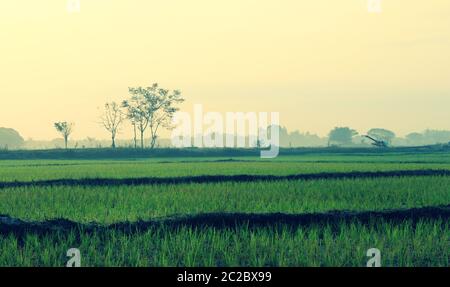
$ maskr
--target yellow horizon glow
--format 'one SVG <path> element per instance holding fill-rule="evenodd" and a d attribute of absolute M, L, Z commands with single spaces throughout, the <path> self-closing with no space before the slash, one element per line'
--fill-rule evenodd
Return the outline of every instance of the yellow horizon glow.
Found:
<path fill-rule="evenodd" d="M 146 86 L 158 81 L 165 88 L 180 89 L 187 100 L 181 109 L 191 111 L 194 104 L 203 104 L 205 111 L 255 111 L 280 112 L 281 124 L 291 130 L 309 131 L 324 136 L 335 126 L 350 126 L 362 132 L 374 127 L 388 128 L 400 135 L 429 128 L 450 130 L 450 1 L 382 0 L 383 12 L 379 14 L 367 13 L 367 0 L 283 0 L 279 1 L 257 0 L 81 0 L 81 13 L 67 13 L 65 0 L 4 0 L 0 4 L 0 126 L 14 128 L 26 138 L 49 139 L 59 137 L 53 127 L 54 122 L 64 120 L 76 123 L 73 138 L 109 138 L 98 122 L 99 110 L 106 101 L 120 101 L 128 96 L 128 86 Z M 126 129 L 118 138 L 131 138 L 131 129 Z"/>

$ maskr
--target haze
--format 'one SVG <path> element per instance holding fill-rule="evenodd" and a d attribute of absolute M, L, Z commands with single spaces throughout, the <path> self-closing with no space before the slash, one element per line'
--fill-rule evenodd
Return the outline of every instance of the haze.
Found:
<path fill-rule="evenodd" d="M 400 135 L 429 128 L 450 130 L 450 1 L 434 0 L 384 0 L 382 14 L 367 13 L 367 0 L 284 0 L 280 1 L 250 0 L 81 0 L 81 13 L 67 13 L 66 0 L 1 0 L 0 6 L 0 126 L 17 129 L 25 138 L 46 139 L 59 137 L 52 125 L 56 121 L 70 121 L 76 124 L 73 138 L 107 138 L 109 134 L 98 124 L 99 108 L 107 101 L 120 101 L 128 96 L 128 86 L 146 86 L 156 82 L 165 88 L 180 89 L 187 100 L 181 110 L 191 111 L 194 104 L 203 104 L 207 111 L 280 111 L 281 124 L 291 130 L 309 131 L 324 135 L 335 126 L 348 126 L 363 132 L 374 127 L 390 128 Z M 132 135 L 126 129 L 118 138 L 128 138 Z"/>

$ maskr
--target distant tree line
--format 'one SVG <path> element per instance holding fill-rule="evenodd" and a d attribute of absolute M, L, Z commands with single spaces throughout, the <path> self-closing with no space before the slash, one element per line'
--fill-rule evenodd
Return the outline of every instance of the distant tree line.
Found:
<path fill-rule="evenodd" d="M 388 133 L 379 135 L 376 128 L 364 133 L 357 133 L 350 131 L 345 128 L 336 128 L 331 131 L 327 137 L 321 137 L 315 134 L 297 131 L 290 132 L 284 127 L 280 127 L 280 147 L 314 147 L 337 146 L 369 146 L 373 142 L 363 136 L 368 135 L 373 137 L 378 140 L 382 139 L 389 143 L 390 146 L 418 146 L 440 144 L 448 144 L 450 141 L 450 131 L 441 130 L 426 130 L 422 132 L 417 132 L 411 133 L 403 137 L 392 137 L 392 133 Z M 59 139 L 55 139 L 50 141 L 38 141 L 31 139 L 24 140 L 17 131 L 12 129 L 0 128 L 0 149 L 16 149 L 20 148 L 29 149 L 46 149 L 58 147 L 65 147 L 66 142 L 63 136 Z M 111 140 L 101 140 L 91 137 L 77 140 L 71 147 L 86 148 L 100 148 L 112 146 Z M 115 145 L 123 147 L 132 148 L 136 147 L 136 143 L 135 139 L 125 139 L 119 140 L 115 139 Z M 171 147 L 171 139 L 158 138 L 157 146 L 162 147 Z M 148 146 L 151 145 L 149 140 Z"/>
<path fill-rule="evenodd" d="M 321 137 L 317 135 L 309 133 L 302 133 L 298 131 L 290 132 L 284 127 L 280 127 L 280 145 L 283 147 L 303 147 L 326 146 L 366 146 L 370 145 L 385 146 L 416 146 L 440 144 L 450 144 L 450 131 L 442 130 L 426 130 L 420 133 L 416 132 L 410 133 L 403 137 L 399 137 L 392 131 L 382 128 L 373 128 L 364 133 L 360 133 L 354 129 L 347 127 L 336 127 L 330 131 L 326 137 Z"/>
<path fill-rule="evenodd" d="M 0 148 L 6 150 L 10 148 L 17 148 L 23 146 L 23 145 L 25 141 L 24 140 L 16 130 L 9 128 L 1 128 L 0 126 Z"/>
<path fill-rule="evenodd" d="M 336 127 L 329 133 L 328 138 L 328 145 L 354 145 L 354 138 L 360 134 L 357 131 L 348 127 Z M 383 147 L 387 147 L 391 145 L 393 140 L 396 136 L 396 134 L 389 130 L 381 128 L 373 128 L 368 131 L 365 135 L 361 135 L 363 141 L 365 138 L 370 140 L 372 145 Z"/>
<path fill-rule="evenodd" d="M 119 141 L 121 146 L 131 147 L 144 149 L 146 147 L 152 149 L 161 144 L 166 147 L 171 147 L 171 139 L 161 139 L 158 135 L 161 129 L 173 129 L 171 124 L 174 114 L 179 110 L 178 105 L 184 101 L 180 91 L 163 89 L 157 83 L 149 87 L 129 87 L 129 98 L 125 99 L 121 103 L 112 102 L 106 103 L 102 109 L 99 123 L 110 135 L 109 143 L 92 138 L 88 138 L 76 142 L 74 147 L 100 148 L 106 146 L 117 147 L 117 136 L 127 121 L 131 124 L 133 136 L 132 141 L 124 140 Z M 289 147 L 350 146 L 364 146 L 373 145 L 381 147 L 398 146 L 418 146 L 440 144 L 450 144 L 450 131 L 442 130 L 428 130 L 410 133 L 403 137 L 397 137 L 394 132 L 383 128 L 373 128 L 362 134 L 349 127 L 334 127 L 325 138 L 308 132 L 304 133 L 297 131 L 290 132 L 284 127 L 279 127 L 280 133 L 280 147 Z M 69 141 L 75 126 L 73 122 L 62 121 L 54 123 L 54 127 L 62 139 L 50 141 L 42 141 L 24 140 L 16 130 L 5 128 L 0 128 L 0 149 L 10 149 L 25 148 L 30 149 L 39 148 L 43 149 L 47 148 L 58 147 L 63 144 L 66 150 L 69 146 Z M 147 132 L 149 136 L 149 142 L 145 142 Z"/>
<path fill-rule="evenodd" d="M 140 139 L 140 148 L 144 149 L 145 145 L 144 140 L 146 131 L 150 131 L 150 142 L 148 147 L 152 149 L 156 146 L 159 131 L 163 128 L 169 129 L 173 128 L 171 124 L 173 116 L 180 109 L 176 106 L 184 101 L 180 91 L 163 89 L 156 83 L 149 87 L 129 87 L 130 98 L 124 100 L 119 104 L 115 102 L 106 103 L 100 117 L 100 123 L 111 136 L 111 147 L 116 149 L 116 137 L 120 130 L 125 120 L 129 120 L 133 128 L 134 140 L 134 148 L 138 148 L 137 137 L 138 132 Z M 64 139 L 66 150 L 68 147 L 68 140 L 73 131 L 74 124 L 66 122 L 58 122 L 54 124 L 57 131 L 61 134 Z"/>

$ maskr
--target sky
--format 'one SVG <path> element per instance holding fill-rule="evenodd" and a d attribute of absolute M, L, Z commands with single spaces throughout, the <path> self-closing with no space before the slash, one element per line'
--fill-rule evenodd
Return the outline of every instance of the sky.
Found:
<path fill-rule="evenodd" d="M 369 13 L 367 0 L 160 0 L 80 0 L 80 13 L 69 13 L 66 0 L 0 0 L 0 126 L 17 129 L 25 139 L 51 139 L 59 137 L 52 125 L 57 121 L 75 122 L 74 138 L 108 138 L 108 134 L 99 123 L 100 110 L 105 102 L 120 101 L 128 97 L 128 86 L 148 86 L 156 82 L 165 88 L 181 90 L 186 101 L 181 107 L 182 111 L 192 112 L 194 104 L 202 104 L 205 111 L 232 112 L 279 112 L 281 124 L 291 130 L 309 131 L 324 136 L 335 126 L 349 126 L 363 133 L 374 127 L 391 129 L 401 136 L 410 132 L 428 129 L 450 129 L 450 0 L 382 0 L 382 13 Z M 118 138 L 131 138 L 131 129 L 126 125 Z"/>

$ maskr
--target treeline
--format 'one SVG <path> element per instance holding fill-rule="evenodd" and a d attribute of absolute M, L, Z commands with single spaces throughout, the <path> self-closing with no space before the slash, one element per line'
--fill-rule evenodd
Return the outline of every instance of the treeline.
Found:
<path fill-rule="evenodd" d="M 162 129 L 173 129 L 172 120 L 175 114 L 179 110 L 178 105 L 184 101 L 180 91 L 161 88 L 157 83 L 149 87 L 129 87 L 129 96 L 120 103 L 114 102 L 106 103 L 99 118 L 99 123 L 110 135 L 110 140 L 100 140 L 90 137 L 80 140 L 71 140 L 71 136 L 75 128 L 75 124 L 67 121 L 54 122 L 54 127 L 61 137 L 50 141 L 44 141 L 24 140 L 17 131 L 12 129 L 0 128 L 0 149 L 59 149 L 114 148 L 118 147 L 139 149 L 170 148 L 172 143 L 171 139 L 160 138 L 159 134 Z M 374 128 L 363 132 L 347 127 L 336 127 L 329 132 L 327 136 L 323 137 L 307 132 L 294 131 L 290 132 L 284 127 L 279 127 L 280 135 L 280 147 L 359 147 L 375 146 L 379 147 L 402 146 L 421 146 L 450 143 L 450 131 L 430 130 L 410 133 L 404 137 L 398 137 L 395 132 L 382 128 Z M 126 122 L 130 123 L 133 138 L 128 140 L 117 140 L 118 133 L 123 130 Z M 248 146 L 252 145 L 248 136 L 245 140 Z M 241 136 L 235 135 L 236 141 Z M 270 132 L 270 127 L 268 127 L 268 135 Z M 258 139 L 258 147 L 260 143 Z"/>
<path fill-rule="evenodd" d="M 422 146 L 440 144 L 450 144 L 450 131 L 444 130 L 426 130 L 422 132 L 415 132 L 407 134 L 405 137 L 399 137 L 392 131 L 381 128 L 374 128 L 362 133 L 348 127 L 337 127 L 330 131 L 327 137 L 320 137 L 316 135 L 308 133 L 301 133 L 297 131 L 289 133 L 286 128 L 281 128 L 280 133 L 280 145 L 283 147 L 303 147 L 326 146 L 341 146 L 348 147 L 378 145 L 383 142 L 387 146 Z"/>
<path fill-rule="evenodd" d="M 103 111 L 99 118 L 101 126 L 110 133 L 111 139 L 111 147 L 116 149 L 116 138 L 125 121 L 128 120 L 133 128 L 133 145 L 135 149 L 139 146 L 142 150 L 146 146 L 152 149 L 157 145 L 158 133 L 163 128 L 172 129 L 172 119 L 174 114 L 180 109 L 176 106 L 184 101 L 179 90 L 172 91 L 161 87 L 156 83 L 149 87 L 129 87 L 129 93 L 130 95 L 128 99 L 124 99 L 120 104 L 116 102 L 105 103 Z M 68 148 L 69 139 L 74 129 L 75 124 L 67 121 L 53 123 L 56 131 L 61 134 L 64 141 L 64 148 Z M 150 141 L 148 145 L 144 144 L 146 132 L 148 132 Z"/>
<path fill-rule="evenodd" d="M 304 133 L 297 131 L 289 132 L 286 128 L 280 127 L 280 147 L 330 147 L 334 146 L 347 147 L 366 147 L 371 146 L 373 142 L 362 135 L 368 134 L 383 140 L 383 135 L 376 135 L 376 130 L 371 132 L 361 133 L 345 128 L 339 132 L 335 129 L 326 137 L 322 137 L 308 132 Z M 66 147 L 63 137 L 47 141 L 24 140 L 17 131 L 10 129 L 0 128 L 0 149 L 57 149 Z M 384 137 L 384 140 L 389 142 L 389 146 L 422 146 L 438 144 L 448 144 L 450 141 L 450 131 L 432 130 L 426 130 L 419 133 L 417 132 L 411 133 L 404 137 L 390 136 L 392 137 Z M 102 140 L 88 137 L 84 139 L 71 141 L 68 146 L 72 149 L 107 148 L 111 148 L 111 140 Z M 116 146 L 122 148 L 135 148 L 136 143 L 134 139 L 116 140 Z M 171 139 L 158 138 L 155 143 L 155 147 L 160 148 L 167 148 L 171 147 Z M 143 141 L 150 142 L 149 137 Z M 392 134 L 388 133 L 384 136 Z"/>

